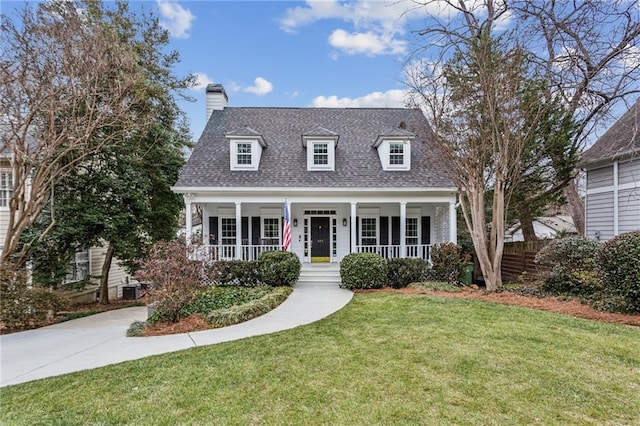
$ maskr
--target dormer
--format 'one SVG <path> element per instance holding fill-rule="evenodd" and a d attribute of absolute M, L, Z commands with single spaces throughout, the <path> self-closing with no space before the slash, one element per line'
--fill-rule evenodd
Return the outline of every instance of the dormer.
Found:
<path fill-rule="evenodd" d="M 262 152 L 267 146 L 265 139 L 260 133 L 247 126 L 247 127 L 224 134 L 229 141 L 230 145 L 230 170 L 258 170 Z"/>
<path fill-rule="evenodd" d="M 372 146 L 377 149 L 381 164 L 384 171 L 407 171 L 411 169 L 411 141 L 415 138 L 415 134 L 400 128 L 397 128 L 378 136 L 376 140 Z"/>
<path fill-rule="evenodd" d="M 322 127 L 316 127 L 316 128 L 302 135 L 302 144 L 307 152 L 307 171 L 335 171 L 335 149 L 338 143 L 339 135 L 332 131 Z"/>

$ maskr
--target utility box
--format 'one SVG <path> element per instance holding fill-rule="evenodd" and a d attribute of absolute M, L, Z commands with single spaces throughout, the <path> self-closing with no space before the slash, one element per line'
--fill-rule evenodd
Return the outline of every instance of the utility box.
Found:
<path fill-rule="evenodd" d="M 127 285 L 122 287 L 122 298 L 126 300 L 137 300 L 140 296 L 139 289 L 137 285 Z"/>

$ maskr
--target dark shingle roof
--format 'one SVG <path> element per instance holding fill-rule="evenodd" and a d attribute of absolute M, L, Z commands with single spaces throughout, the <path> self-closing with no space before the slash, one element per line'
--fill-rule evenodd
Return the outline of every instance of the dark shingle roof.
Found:
<path fill-rule="evenodd" d="M 605 134 L 596 141 L 596 143 L 583 154 L 581 162 L 583 166 L 609 160 L 613 160 L 625 157 L 636 152 L 640 152 L 640 100 L 638 100 Z"/>
<path fill-rule="evenodd" d="M 228 107 L 213 112 L 190 158 L 181 172 L 175 187 L 244 187 L 267 188 L 271 187 L 386 188 L 452 188 L 454 183 L 446 176 L 445 164 L 433 139 L 431 130 L 426 119 L 419 109 L 258 108 L 242 107 Z M 262 135 L 269 145 L 263 151 L 258 171 L 230 171 L 229 142 L 224 135 L 232 130 L 247 126 Z M 411 171 L 383 171 L 377 151 L 372 145 L 378 136 L 401 126 L 403 135 L 409 132 L 416 135 L 411 144 Z M 341 138 L 335 153 L 335 171 L 307 171 L 306 149 L 301 144 L 302 136 L 312 129 L 326 128 Z"/>

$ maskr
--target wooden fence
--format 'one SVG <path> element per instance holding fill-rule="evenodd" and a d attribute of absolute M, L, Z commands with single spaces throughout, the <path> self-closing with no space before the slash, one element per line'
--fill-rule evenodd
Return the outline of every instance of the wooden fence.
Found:
<path fill-rule="evenodd" d="M 536 276 L 545 269 L 534 263 L 534 258 L 539 251 L 548 244 L 550 240 L 536 240 L 534 241 L 525 241 L 505 243 L 501 269 L 502 278 L 503 282 L 513 281 L 525 271 L 531 278 Z"/>

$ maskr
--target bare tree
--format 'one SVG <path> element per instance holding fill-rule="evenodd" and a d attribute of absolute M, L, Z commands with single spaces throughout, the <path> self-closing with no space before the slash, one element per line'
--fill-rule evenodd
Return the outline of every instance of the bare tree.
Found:
<path fill-rule="evenodd" d="M 456 19 L 448 15 L 433 18 L 434 25 L 420 33 L 431 38 L 428 43 L 437 52 L 428 63 L 422 62 L 420 66 L 410 67 L 409 83 L 419 96 L 417 102 L 423 106 L 430 118 L 435 135 L 451 167 L 451 176 L 459 191 L 459 199 L 466 224 L 470 231 L 476 253 L 488 290 L 495 291 L 502 287 L 501 266 L 504 243 L 505 215 L 511 193 L 521 177 L 520 159 L 524 148 L 536 127 L 536 117 L 540 112 L 541 103 L 528 103 L 526 94 L 533 79 L 527 53 L 507 34 L 496 36 L 496 29 L 507 10 L 503 2 L 488 0 L 474 6 L 467 6 L 468 2 L 452 0 L 446 2 Z M 490 220 L 485 211 L 485 200 L 489 196 L 491 200 Z"/>
<path fill-rule="evenodd" d="M 144 107 L 145 91 L 144 74 L 140 73 L 136 52 L 120 40 L 114 25 L 110 25 L 100 2 L 88 0 L 77 2 L 44 2 L 33 8 L 27 6 L 21 11 L 18 24 L 4 14 L 1 19 L 2 53 L 0 77 L 1 152 L 10 153 L 13 178 L 13 187 L 7 233 L 1 260 L 20 265 L 26 261 L 30 243 L 20 245 L 20 237 L 54 197 L 54 185 L 95 153 L 110 145 L 122 144 L 125 138 L 144 128 L 151 121 Z M 54 211 L 51 207 L 52 227 L 55 223 Z"/>
<path fill-rule="evenodd" d="M 529 50 L 538 56 L 549 90 L 548 96 L 563 99 L 563 103 L 572 115 L 577 128 L 572 141 L 575 148 L 582 149 L 589 142 L 593 142 L 595 132 L 599 126 L 610 123 L 612 109 L 622 102 L 630 104 L 640 91 L 639 79 L 640 75 L 640 8 L 636 1 L 621 1 L 601 0 L 587 1 L 517 0 L 512 2 L 512 13 L 524 27 L 523 40 L 527 40 Z M 573 178 L 564 190 L 576 228 L 580 233 L 584 233 L 584 207 Z"/>

